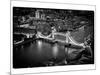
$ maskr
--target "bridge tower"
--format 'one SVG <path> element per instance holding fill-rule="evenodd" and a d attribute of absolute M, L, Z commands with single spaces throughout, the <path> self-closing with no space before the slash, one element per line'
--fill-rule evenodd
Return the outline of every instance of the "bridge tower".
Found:
<path fill-rule="evenodd" d="M 69 30 L 67 33 L 66 31 L 66 43 L 69 43 L 69 39 L 68 35 L 70 34 Z"/>
<path fill-rule="evenodd" d="M 52 29 L 52 35 L 51 35 L 54 40 L 54 34 L 56 31 L 55 27 L 50 28 Z"/>

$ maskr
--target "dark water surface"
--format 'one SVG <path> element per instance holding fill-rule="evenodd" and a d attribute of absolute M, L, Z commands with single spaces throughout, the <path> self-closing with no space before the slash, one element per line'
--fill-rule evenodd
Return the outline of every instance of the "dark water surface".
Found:
<path fill-rule="evenodd" d="M 30 43 L 23 45 L 15 47 L 14 46 L 13 53 L 13 67 L 16 68 L 21 68 L 36 67 L 42 67 L 46 65 L 43 63 L 47 62 L 53 58 L 55 58 L 57 62 L 61 62 L 62 61 L 66 58 L 68 57 L 72 59 L 74 59 L 77 55 L 78 54 L 80 49 L 67 48 L 66 46 L 66 48 L 62 45 L 61 44 L 59 45 L 58 43 L 52 44 L 51 43 L 40 40 L 35 40 L 37 41 L 34 41 Z M 67 55 L 68 53 L 69 55 L 69 56 Z"/>
<path fill-rule="evenodd" d="M 46 42 L 40 41 L 42 40 L 38 40 L 36 41 L 31 43 L 21 46 L 14 48 L 13 53 L 13 59 L 14 63 L 13 64 L 15 65 L 13 65 L 15 68 L 20 67 L 36 67 L 41 66 L 41 62 L 42 63 L 49 60 L 49 59 L 53 58 L 57 58 L 58 62 L 59 61 L 65 58 L 65 50 L 64 46 L 60 46 L 57 44 L 51 44 Z"/>

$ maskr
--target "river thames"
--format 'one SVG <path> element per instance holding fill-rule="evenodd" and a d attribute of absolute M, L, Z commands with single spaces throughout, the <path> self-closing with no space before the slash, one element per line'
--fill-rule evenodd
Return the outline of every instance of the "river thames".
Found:
<path fill-rule="evenodd" d="M 64 63 L 60 65 L 65 65 L 65 64 L 64 60 L 67 59 L 72 60 L 77 58 L 77 56 L 80 57 L 81 55 L 80 51 L 82 50 L 80 49 L 71 48 L 65 47 L 66 46 L 60 44 L 60 46 L 58 43 L 54 43 L 52 44 L 49 42 L 41 40 L 37 40 L 20 46 L 14 47 L 13 52 L 13 67 L 16 68 L 23 68 L 36 67 L 40 67 L 47 66 L 49 64 L 50 66 L 50 62 L 59 63 Z M 53 66 L 53 63 L 51 63 L 51 66 Z M 77 62 L 73 63 L 76 64 L 77 64 Z"/>

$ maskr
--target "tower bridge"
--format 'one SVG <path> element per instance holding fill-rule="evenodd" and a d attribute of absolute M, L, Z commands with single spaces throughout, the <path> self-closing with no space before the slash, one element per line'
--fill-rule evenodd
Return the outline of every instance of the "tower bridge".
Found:
<path fill-rule="evenodd" d="M 65 33 L 53 32 L 50 34 L 46 36 L 44 35 L 40 32 L 37 33 L 37 37 L 40 38 L 51 40 L 52 40 L 64 43 L 75 45 L 84 47 L 84 43 L 79 43 L 76 41 L 75 40 L 70 34 L 69 30 L 68 32 Z M 58 36 L 60 37 L 55 37 Z"/>

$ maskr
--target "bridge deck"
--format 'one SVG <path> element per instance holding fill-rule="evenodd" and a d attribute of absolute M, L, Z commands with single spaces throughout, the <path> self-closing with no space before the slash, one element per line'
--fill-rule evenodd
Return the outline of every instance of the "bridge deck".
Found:
<path fill-rule="evenodd" d="M 40 32 L 38 35 L 39 39 L 40 38 L 46 39 L 49 40 L 53 41 L 51 40 L 63 43 L 70 44 L 74 46 L 76 45 L 77 46 L 84 47 L 84 44 L 82 42 L 81 44 L 77 42 L 70 36 L 70 32 L 66 34 L 67 35 L 60 33 L 54 33 L 53 36 L 55 35 L 59 35 L 66 36 L 66 40 L 62 40 L 53 38 L 49 38 L 50 36 L 48 34 L 49 37 L 43 36 Z"/>

